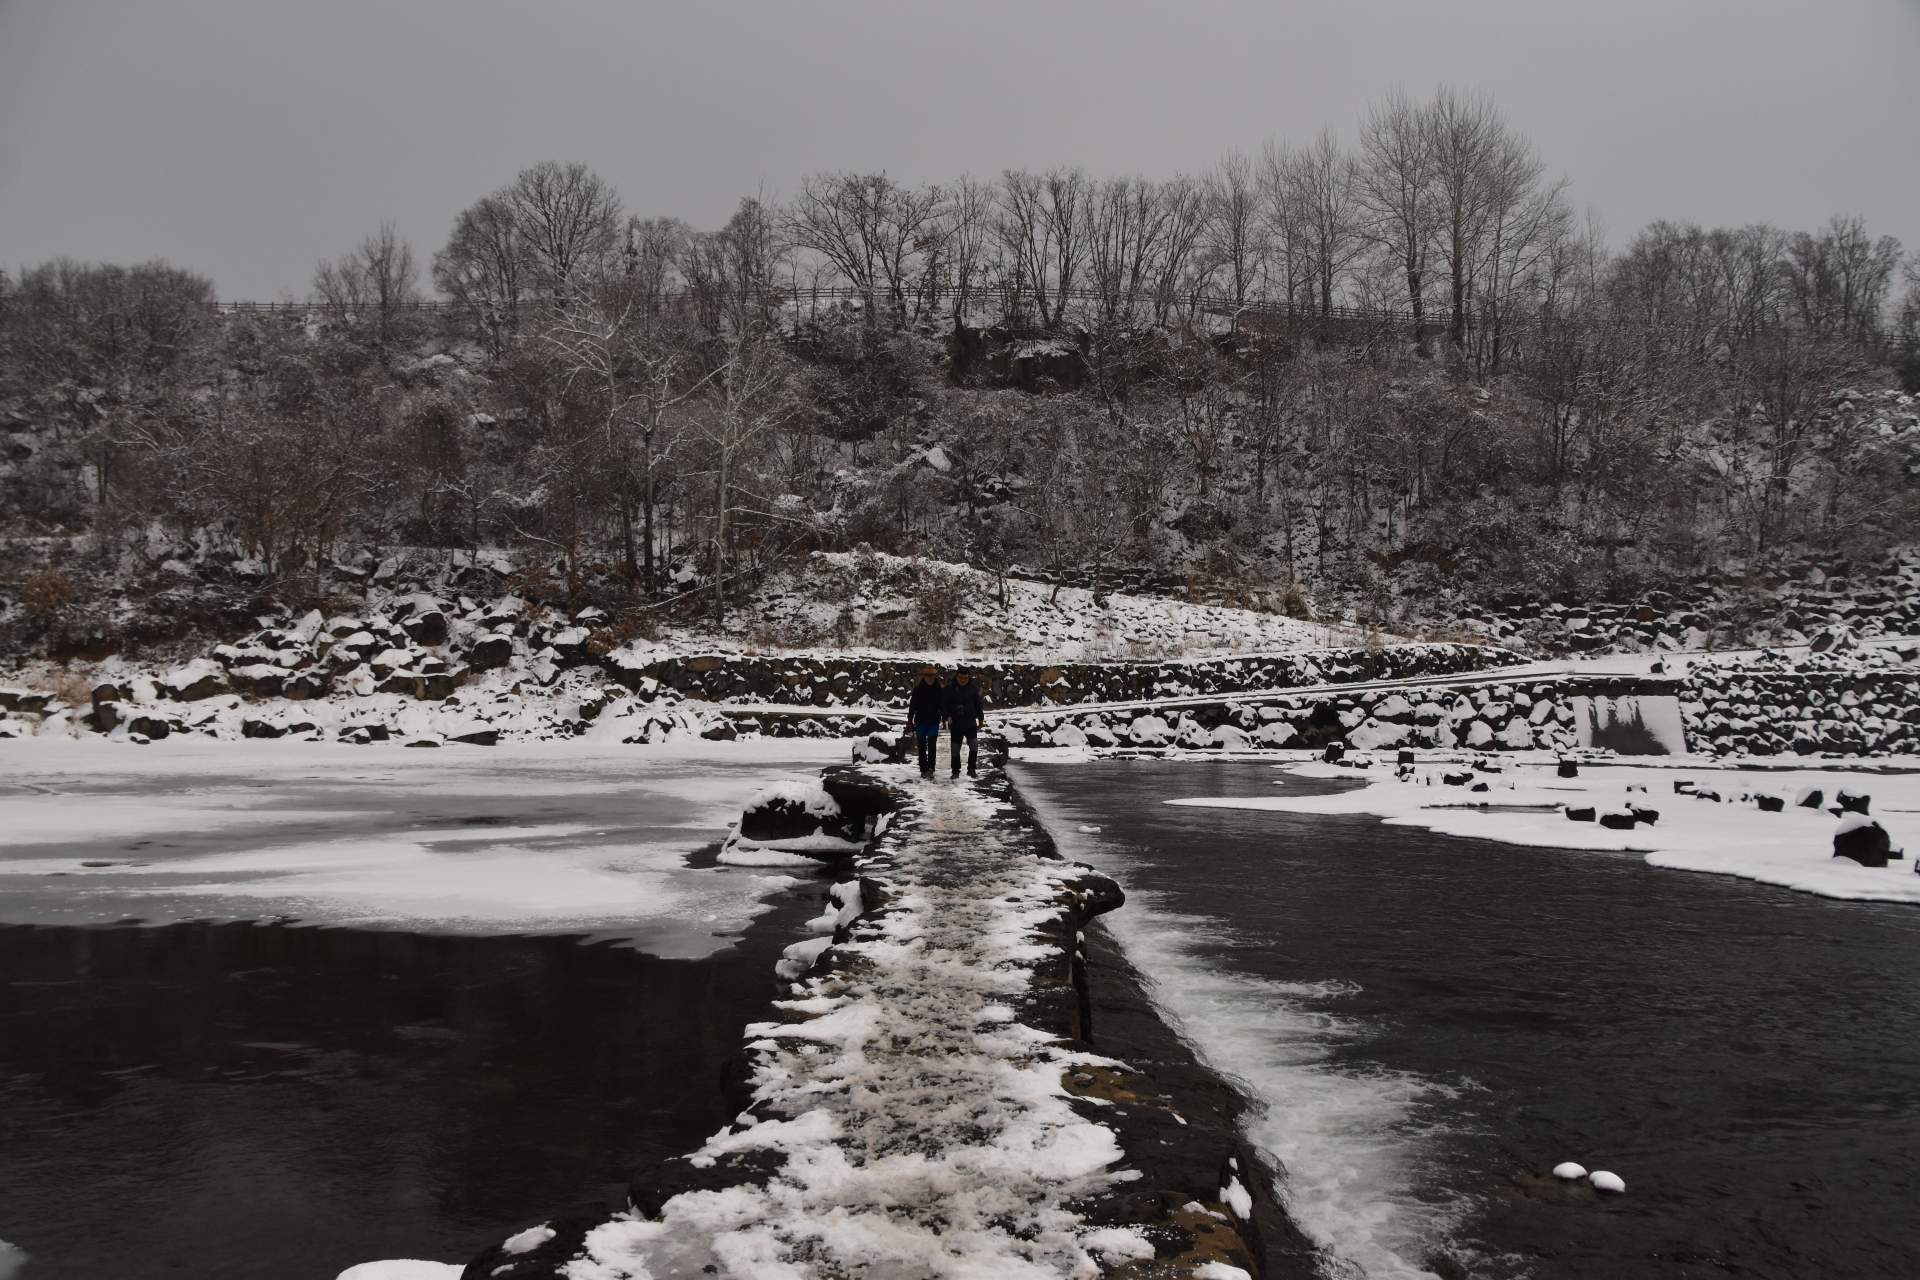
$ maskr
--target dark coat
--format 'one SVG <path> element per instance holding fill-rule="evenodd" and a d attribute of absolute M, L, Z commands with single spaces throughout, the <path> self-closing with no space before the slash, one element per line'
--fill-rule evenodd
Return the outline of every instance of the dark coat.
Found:
<path fill-rule="evenodd" d="M 909 703 L 909 719 L 911 724 L 918 726 L 937 726 L 943 719 L 944 691 L 938 683 L 929 684 L 924 681 L 916 681 Z"/>
<path fill-rule="evenodd" d="M 984 709 L 979 683 L 975 680 L 963 686 L 956 682 L 948 685 L 944 692 L 944 716 L 958 729 L 973 728 L 984 720 Z"/>

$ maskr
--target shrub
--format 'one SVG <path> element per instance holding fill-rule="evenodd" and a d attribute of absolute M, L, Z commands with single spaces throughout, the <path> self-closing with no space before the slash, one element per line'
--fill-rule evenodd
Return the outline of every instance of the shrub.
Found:
<path fill-rule="evenodd" d="M 50 621 L 58 617 L 77 597 L 77 589 L 70 579 L 58 570 L 46 570 L 28 577 L 21 587 L 20 604 L 29 617 L 43 621 Z"/>

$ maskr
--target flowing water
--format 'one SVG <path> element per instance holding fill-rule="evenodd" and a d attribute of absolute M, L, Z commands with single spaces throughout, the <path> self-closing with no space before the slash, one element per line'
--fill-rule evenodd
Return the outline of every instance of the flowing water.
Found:
<path fill-rule="evenodd" d="M 1166 806 L 1166 799 L 1327 789 L 1259 763 L 1112 762 L 1016 765 L 1016 775 L 1067 853 L 1117 874 L 1130 896 L 1110 927 L 1200 1051 L 1264 1105 L 1249 1134 L 1287 1167 L 1283 1192 L 1299 1221 L 1329 1252 L 1329 1273 L 1371 1277 L 1756 1277 L 1769 1280 L 1920 1276 L 1920 1229 L 1911 1210 L 1920 1184 L 1920 1003 L 1920 912 L 1895 906 L 1837 902 L 1737 880 L 1649 869 L 1637 855 L 1530 849 L 1437 835 L 1362 818 Z M 1554 1181 L 1547 1172 L 1566 1159 L 1620 1174 L 1629 1192 L 1616 1198 Z"/>

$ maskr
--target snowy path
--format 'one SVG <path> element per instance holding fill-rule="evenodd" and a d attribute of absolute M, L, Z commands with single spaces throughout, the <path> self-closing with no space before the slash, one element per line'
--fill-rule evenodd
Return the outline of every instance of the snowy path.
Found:
<path fill-rule="evenodd" d="M 1021 1021 L 1020 1008 L 1037 986 L 1062 977 L 1037 971 L 1062 958 L 1058 930 L 1082 867 L 1039 858 L 1015 840 L 995 798 L 969 783 L 921 782 L 906 767 L 873 770 L 910 793 L 917 808 L 860 868 L 886 895 L 884 908 L 860 918 L 831 951 L 831 962 L 780 1007 L 790 1019 L 753 1028 L 755 1108 L 693 1158 L 696 1166 L 785 1159 L 777 1173 L 747 1185 L 683 1193 L 664 1204 L 658 1221 L 618 1218 L 587 1235 L 588 1258 L 573 1261 L 565 1273 L 574 1280 L 633 1280 L 704 1273 L 772 1280 L 834 1276 L 994 1278 L 1093 1276 L 1122 1259 L 1152 1257 L 1152 1245 L 1135 1229 L 1089 1229 L 1071 1203 L 1137 1176 L 1117 1169 L 1123 1153 L 1114 1131 L 1075 1112 L 1062 1080 L 1067 1067 L 1105 1062 L 1067 1048 L 1055 1035 Z"/>

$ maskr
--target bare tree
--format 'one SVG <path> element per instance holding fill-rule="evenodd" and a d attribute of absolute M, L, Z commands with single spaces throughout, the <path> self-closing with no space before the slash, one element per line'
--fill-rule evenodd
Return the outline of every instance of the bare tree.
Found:
<path fill-rule="evenodd" d="M 431 274 L 437 290 L 464 310 L 482 334 L 496 357 L 505 351 L 520 323 L 521 302 L 526 286 L 527 257 L 513 211 L 500 195 L 489 195 L 459 214 L 446 246 L 434 255 Z"/>
<path fill-rule="evenodd" d="M 712 371 L 691 421 L 703 447 L 712 502 L 709 547 L 712 572 L 711 597 L 715 625 L 723 626 L 734 575 L 733 554 L 741 517 L 780 518 L 754 489 L 748 473 L 753 451 L 764 446 L 772 434 L 792 419 L 799 409 L 785 357 L 762 333 L 737 329 L 728 335 L 723 355 Z"/>
<path fill-rule="evenodd" d="M 1370 110 L 1360 127 L 1359 144 L 1362 162 L 1357 172 L 1357 193 L 1361 206 L 1368 213 L 1367 234 L 1395 263 L 1403 278 L 1406 297 L 1411 308 L 1416 341 L 1424 345 L 1424 306 L 1428 257 L 1436 229 L 1435 162 L 1423 111 L 1397 88 Z"/>
<path fill-rule="evenodd" d="M 1296 272 L 1314 309 L 1323 317 L 1330 314 L 1351 266 L 1364 247 L 1358 227 L 1360 213 L 1354 164 L 1331 131 L 1323 129 L 1309 144 L 1296 148 L 1268 146 L 1262 168 L 1275 238 L 1288 246 L 1289 256 L 1298 258 L 1298 266 L 1289 269 L 1289 303 Z"/>
<path fill-rule="evenodd" d="M 623 287 L 643 313 L 655 317 L 660 316 L 671 294 L 684 286 L 683 266 L 694 232 L 678 218 L 660 217 L 645 219 L 635 217 L 628 220 L 622 254 Z"/>
<path fill-rule="evenodd" d="M 963 176 L 951 185 L 943 211 L 945 255 L 952 284 L 952 313 L 956 327 L 964 321 L 976 290 L 983 286 L 990 264 L 990 243 L 995 197 L 992 185 L 969 176 Z"/>
<path fill-rule="evenodd" d="M 1543 166 L 1531 144 L 1509 131 L 1504 131 L 1485 165 L 1486 210 L 1481 253 L 1473 270 L 1479 330 L 1475 353 L 1480 370 L 1496 375 L 1501 371 L 1510 343 L 1509 323 L 1543 287 L 1542 277 L 1565 239 L 1573 234 L 1573 216 L 1564 199 L 1565 181 L 1542 185 Z"/>
<path fill-rule="evenodd" d="M 1236 309 L 1244 307 L 1254 287 L 1260 263 L 1261 200 L 1252 162 L 1243 152 L 1231 151 L 1224 156 L 1215 170 L 1205 178 L 1207 210 L 1207 251 L 1211 263 L 1225 276 L 1229 299 Z"/>
<path fill-rule="evenodd" d="M 1032 295 L 1042 327 L 1053 328 L 1062 323 L 1086 255 L 1085 207 L 1089 181 L 1079 169 L 1057 169 L 1044 175 L 1008 170 L 1001 186 L 1001 209 L 995 228 L 1011 262 L 1010 303 L 1017 311 L 1021 295 Z"/>
<path fill-rule="evenodd" d="M 788 234 L 797 246 L 822 256 L 864 297 L 869 324 L 877 325 L 879 308 L 884 298 L 899 325 L 907 323 L 911 284 L 934 230 L 944 197 L 939 187 L 906 188 L 882 174 L 846 174 L 810 175 L 793 201 L 787 220 Z"/>
<path fill-rule="evenodd" d="M 402 314 L 417 305 L 419 298 L 417 272 L 410 244 L 399 238 L 391 223 L 382 222 L 378 231 L 366 238 L 353 252 L 337 260 L 323 260 L 317 267 L 313 284 L 315 296 L 324 304 L 345 315 L 366 315 L 374 319 L 376 343 L 385 348 L 398 336 Z"/>
<path fill-rule="evenodd" d="M 524 259 L 528 286 L 549 298 L 558 298 L 574 287 L 584 287 L 613 270 L 621 243 L 621 202 L 614 188 L 584 164 L 545 161 L 525 169 L 496 196 L 511 214 Z"/>
<path fill-rule="evenodd" d="M 697 316 L 710 334 L 718 335 L 728 328 L 740 330 L 765 328 L 772 322 L 774 280 L 780 257 L 773 214 L 761 197 L 744 197 L 725 226 L 717 231 L 692 235 L 681 260 L 681 270 Z"/>
<path fill-rule="evenodd" d="M 1463 351 L 1476 276 L 1495 203 L 1495 160 L 1503 148 L 1506 130 L 1490 97 L 1443 87 L 1419 114 L 1432 181 L 1433 216 L 1437 230 L 1436 247 L 1449 276 L 1449 343 L 1456 353 Z M 1520 186 L 1531 184 L 1516 174 Z"/>
<path fill-rule="evenodd" d="M 599 425 L 598 460 L 610 484 L 620 526 L 622 561 L 629 582 L 642 583 L 649 597 L 657 592 L 656 513 L 660 480 L 677 443 L 669 429 L 669 415 L 703 389 L 718 373 L 698 373 L 697 352 L 681 329 L 659 314 L 650 285 L 620 278 L 574 294 L 555 314 L 543 336 L 550 360 L 559 372 L 562 390 L 589 406 Z"/>

